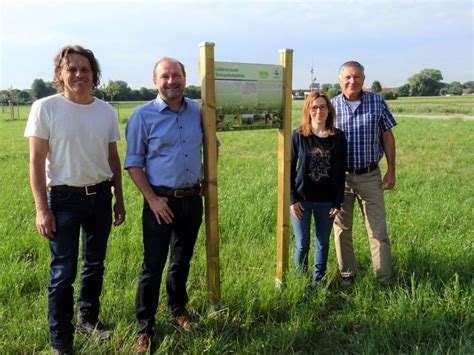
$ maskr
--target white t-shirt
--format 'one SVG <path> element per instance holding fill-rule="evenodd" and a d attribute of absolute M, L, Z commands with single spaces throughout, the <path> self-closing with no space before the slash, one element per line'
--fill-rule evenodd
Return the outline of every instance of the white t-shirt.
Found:
<path fill-rule="evenodd" d="M 361 100 L 357 100 L 353 101 L 346 101 L 350 107 L 353 113 L 355 112 L 355 111 L 361 103 Z"/>
<path fill-rule="evenodd" d="M 46 174 L 48 186 L 66 185 L 73 186 L 83 186 L 95 184 L 110 179 L 113 175 L 108 162 L 108 144 L 120 140 L 118 121 L 114 110 L 109 104 L 96 98 L 91 104 L 76 104 L 58 94 L 38 100 L 33 103 L 24 134 L 26 138 L 32 136 L 48 140 L 49 148 L 46 160 Z"/>

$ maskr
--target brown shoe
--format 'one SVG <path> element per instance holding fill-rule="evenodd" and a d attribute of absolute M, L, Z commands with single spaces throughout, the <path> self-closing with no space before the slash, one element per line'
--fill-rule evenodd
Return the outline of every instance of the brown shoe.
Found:
<path fill-rule="evenodd" d="M 193 321 L 186 313 L 185 315 L 179 316 L 175 318 L 175 323 L 183 330 L 187 332 L 191 331 L 197 328 L 198 326 L 197 322 Z"/>
<path fill-rule="evenodd" d="M 139 334 L 136 340 L 136 345 L 135 349 L 138 354 L 146 354 L 150 345 L 150 341 L 149 337 L 145 334 Z"/>

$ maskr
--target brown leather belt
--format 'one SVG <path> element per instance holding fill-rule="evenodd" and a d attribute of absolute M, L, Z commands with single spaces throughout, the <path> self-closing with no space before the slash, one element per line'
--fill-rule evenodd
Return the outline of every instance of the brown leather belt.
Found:
<path fill-rule="evenodd" d="M 109 180 L 93 185 L 91 185 L 80 187 L 65 185 L 51 186 L 50 189 L 52 191 L 69 192 L 74 193 L 81 193 L 87 195 L 94 195 L 103 190 L 108 189 L 113 185 L 113 182 Z"/>
<path fill-rule="evenodd" d="M 362 168 L 346 168 L 346 171 L 353 174 L 357 175 L 361 175 L 376 170 L 378 167 L 378 163 L 373 163 L 366 167 Z"/>
<path fill-rule="evenodd" d="M 151 186 L 153 190 L 156 194 L 160 196 L 171 197 L 179 198 L 195 196 L 199 195 L 199 194 L 201 190 L 201 185 L 197 184 L 190 188 L 180 189 L 175 189 L 159 186 Z"/>

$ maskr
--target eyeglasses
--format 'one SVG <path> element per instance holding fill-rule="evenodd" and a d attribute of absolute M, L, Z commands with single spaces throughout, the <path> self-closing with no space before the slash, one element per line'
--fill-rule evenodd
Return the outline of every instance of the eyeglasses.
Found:
<path fill-rule="evenodd" d="M 323 111 L 327 111 L 328 107 L 325 105 L 321 105 L 323 106 L 311 106 L 310 109 L 312 111 L 317 111 L 319 108 L 319 110 L 325 112 Z"/>

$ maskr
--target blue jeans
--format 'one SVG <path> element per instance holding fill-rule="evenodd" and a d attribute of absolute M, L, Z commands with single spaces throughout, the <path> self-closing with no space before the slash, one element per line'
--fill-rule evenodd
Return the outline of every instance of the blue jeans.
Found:
<path fill-rule="evenodd" d="M 73 307 L 73 284 L 76 278 L 80 231 L 82 228 L 82 266 L 80 278 L 80 288 L 77 304 L 79 311 L 86 321 L 97 321 L 100 307 L 99 298 L 102 288 L 106 247 L 112 223 L 112 193 L 107 189 L 90 196 L 76 192 L 67 192 L 52 190 L 48 193 L 49 205 L 56 219 L 56 231 L 53 239 L 48 242 L 51 251 L 50 278 L 48 288 L 48 323 L 50 334 L 50 345 L 55 348 L 72 348 L 74 328 L 71 322 L 74 314 Z"/>
<path fill-rule="evenodd" d="M 182 315 L 186 312 L 186 306 L 188 299 L 186 287 L 190 266 L 190 262 L 193 255 L 194 247 L 202 220 L 203 207 L 200 195 L 182 198 L 169 197 L 167 202 L 174 215 L 172 223 L 168 224 L 164 223 L 158 224 L 156 217 L 145 200 L 143 210 L 143 230 L 144 258 L 138 281 L 138 285 L 135 304 L 136 308 L 136 316 L 138 323 L 138 334 L 146 334 L 150 337 L 154 335 L 155 319 L 155 314 L 157 310 L 163 269 L 169 256 L 166 284 L 168 307 L 170 314 L 174 317 Z"/>
<path fill-rule="evenodd" d="M 314 266 L 314 274 L 313 276 L 314 282 L 319 282 L 324 276 L 326 272 L 329 249 L 329 241 L 334 218 L 329 217 L 329 212 L 332 207 L 332 203 L 302 201 L 301 203 L 304 209 L 301 220 L 297 219 L 290 211 L 295 237 L 295 244 L 294 261 L 297 272 L 306 274 L 308 271 L 308 258 L 310 246 L 310 240 L 311 218 L 313 214 L 315 221 L 315 243 Z"/>

